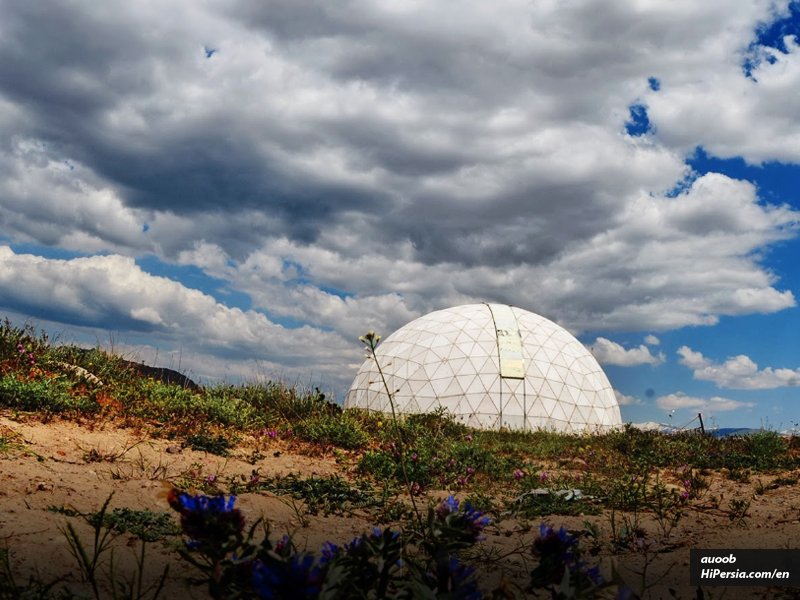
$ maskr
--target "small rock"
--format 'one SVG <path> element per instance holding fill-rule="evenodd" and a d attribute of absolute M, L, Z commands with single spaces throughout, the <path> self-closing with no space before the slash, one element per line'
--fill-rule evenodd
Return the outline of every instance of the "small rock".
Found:
<path fill-rule="evenodd" d="M 172 445 L 173 446 L 168 446 L 165 451 L 169 454 L 178 454 L 182 453 L 182 449 L 180 447 Z"/>

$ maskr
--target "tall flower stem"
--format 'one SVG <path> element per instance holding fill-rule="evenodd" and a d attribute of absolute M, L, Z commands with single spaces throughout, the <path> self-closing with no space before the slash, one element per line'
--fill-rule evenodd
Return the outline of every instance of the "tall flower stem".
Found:
<path fill-rule="evenodd" d="M 372 331 L 359 338 L 358 340 L 367 345 L 367 351 L 376 364 L 381 381 L 389 399 L 393 424 L 397 438 L 397 450 L 400 457 L 400 463 L 405 483 L 407 487 L 414 511 L 418 522 L 420 535 L 424 530 L 424 526 L 421 515 L 414 497 L 414 490 L 407 473 L 405 461 L 405 443 L 399 425 L 394 398 L 394 393 L 390 390 L 379 360 L 375 352 L 381 337 Z"/>

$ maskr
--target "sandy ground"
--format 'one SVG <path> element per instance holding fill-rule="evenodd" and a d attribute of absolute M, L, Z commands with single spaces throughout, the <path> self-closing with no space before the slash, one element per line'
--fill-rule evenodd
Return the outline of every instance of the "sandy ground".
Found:
<path fill-rule="evenodd" d="M 167 510 L 165 481 L 177 482 L 186 473 L 221 478 L 233 474 L 249 475 L 257 467 L 263 475 L 298 473 L 304 476 L 338 474 L 346 475 L 348 470 L 332 458 L 312 458 L 283 451 L 277 458 L 272 451 L 252 465 L 247 459 L 246 447 L 225 458 L 181 448 L 174 442 L 147 439 L 130 431 L 107 426 L 93 429 L 71 423 L 19 423 L 0 417 L 0 435 L 19 434 L 16 440 L 27 448 L 0 457 L 0 538 L 9 545 L 12 567 L 22 582 L 36 568 L 44 579 L 63 575 L 74 590 L 82 588 L 81 578 L 60 528 L 69 520 L 91 545 L 92 531 L 80 518 L 69 518 L 46 510 L 48 506 L 68 507 L 84 513 L 98 510 L 110 493 L 115 492 L 110 506 L 157 511 Z M 694 589 L 689 584 L 689 549 L 800 548 L 800 485 L 786 486 L 755 496 L 756 476 L 748 483 L 737 483 L 713 474 L 713 483 L 704 498 L 723 497 L 723 509 L 731 498 L 752 501 L 746 525 L 732 524 L 725 511 L 709 506 L 692 510 L 684 517 L 670 539 L 654 545 L 647 560 L 637 553 L 611 553 L 609 515 L 546 518 L 548 524 L 580 530 L 584 520 L 598 524 L 604 540 L 596 557 L 604 573 L 610 574 L 612 561 L 633 589 L 645 589 L 644 598 L 671 598 L 669 587 L 685 599 L 694 598 Z M 342 544 L 371 529 L 373 524 L 365 513 L 342 517 L 305 516 L 304 524 L 288 499 L 267 493 L 242 494 L 236 501 L 250 523 L 263 515 L 270 523 L 275 536 L 292 531 L 298 546 L 316 550 L 327 540 Z M 527 552 L 516 551 L 537 537 L 539 521 L 528 524 L 508 520 L 495 525 L 482 544 L 485 555 L 504 558 L 484 562 L 479 568 L 484 583 L 493 584 L 506 577 L 523 585 L 535 563 Z M 170 563 L 170 586 L 162 598 L 187 597 L 181 579 L 195 571 L 172 552 L 158 543 L 149 545 L 148 572 L 152 577 Z M 780 598 L 781 587 L 708 587 L 714 598 Z M 120 561 L 118 573 L 132 573 L 137 542 L 124 534 L 116 542 L 115 557 Z M 658 537 L 658 527 L 645 515 L 642 525 L 649 537 Z M 760 477 L 764 484 L 771 482 L 775 474 Z M 440 491 L 431 497 L 443 497 Z"/>

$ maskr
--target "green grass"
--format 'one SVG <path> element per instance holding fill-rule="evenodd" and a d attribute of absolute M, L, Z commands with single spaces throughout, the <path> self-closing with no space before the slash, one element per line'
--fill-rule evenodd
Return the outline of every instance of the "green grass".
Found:
<path fill-rule="evenodd" d="M 5 430 L 5 428 L 0 428 L 0 455 L 8 456 L 13 453 L 28 451 L 25 445 L 21 443 L 21 435 L 15 432 L 9 430 Z"/>
<path fill-rule="evenodd" d="M 110 511 L 92 512 L 86 515 L 82 515 L 73 509 L 66 507 L 49 506 L 47 511 L 69 517 L 84 517 L 89 525 L 95 528 L 101 526 L 113 532 L 121 534 L 128 534 L 146 542 L 154 542 L 169 536 L 180 536 L 182 531 L 173 513 L 164 511 L 134 510 L 125 507 L 121 508 L 115 508 Z"/>

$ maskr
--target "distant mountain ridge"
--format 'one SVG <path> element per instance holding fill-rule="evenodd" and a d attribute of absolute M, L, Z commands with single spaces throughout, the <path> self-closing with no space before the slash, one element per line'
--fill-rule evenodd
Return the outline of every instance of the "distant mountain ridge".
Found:
<path fill-rule="evenodd" d="M 733 436 L 747 436 L 763 432 L 768 430 L 761 428 L 706 428 L 706 432 L 711 435 L 718 437 Z M 694 431 L 698 428 L 685 429 L 683 430 L 668 424 L 650 421 L 641 423 L 631 423 L 632 426 L 642 431 L 658 431 L 665 434 L 674 433 L 681 431 Z M 793 431 L 787 431 L 776 432 L 780 435 L 792 435 Z"/>

